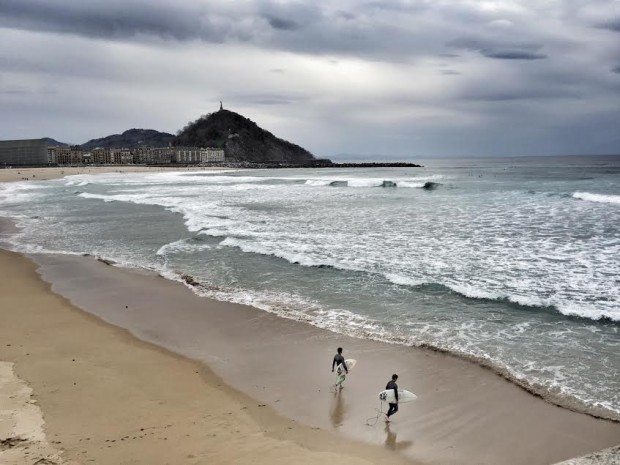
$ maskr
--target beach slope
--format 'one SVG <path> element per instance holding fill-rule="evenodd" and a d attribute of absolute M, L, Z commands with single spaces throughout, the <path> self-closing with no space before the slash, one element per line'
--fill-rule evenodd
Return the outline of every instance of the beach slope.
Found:
<path fill-rule="evenodd" d="M 34 264 L 21 255 L 0 250 L 0 268 L 3 278 L 0 282 L 0 361 L 12 363 L 15 374 L 32 389 L 31 398 L 41 407 L 47 441 L 61 453 L 61 458 L 47 463 L 145 464 L 215 463 L 256 464 L 391 464 L 403 462 L 397 455 L 381 448 L 344 440 L 322 430 L 306 427 L 277 415 L 271 409 L 228 387 L 204 366 L 148 343 L 137 340 L 126 331 L 103 322 L 97 318 L 81 311 L 50 290 L 50 286 L 39 278 Z M 6 463 L 15 442 L 6 441 L 0 451 L 0 462 Z M 20 418 L 4 418 L 4 427 Z M 18 433 L 22 435 L 35 434 L 35 430 Z M 32 429 L 41 428 L 35 420 Z"/>

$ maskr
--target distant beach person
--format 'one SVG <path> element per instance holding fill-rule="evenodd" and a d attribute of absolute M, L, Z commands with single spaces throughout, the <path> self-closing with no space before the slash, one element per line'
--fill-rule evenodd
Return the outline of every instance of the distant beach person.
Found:
<path fill-rule="evenodd" d="M 338 349 L 337 347 L 337 353 L 334 357 L 332 363 L 332 370 L 330 371 L 334 372 L 334 368 L 339 366 L 341 363 L 344 368 L 345 373 L 348 374 L 348 369 L 346 365 L 344 356 L 342 354 L 343 350 L 340 346 Z"/>
<path fill-rule="evenodd" d="M 390 416 L 394 415 L 398 410 L 398 387 L 396 383 L 398 376 L 397 374 L 393 374 L 391 380 L 387 384 L 385 389 L 387 390 L 394 389 L 396 403 L 389 403 L 389 407 L 388 411 L 386 415 L 386 423 L 390 423 Z"/>

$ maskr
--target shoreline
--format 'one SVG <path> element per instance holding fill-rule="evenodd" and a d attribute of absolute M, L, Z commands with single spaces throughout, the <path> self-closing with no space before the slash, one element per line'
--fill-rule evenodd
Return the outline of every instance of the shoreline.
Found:
<path fill-rule="evenodd" d="M 70 301 L 77 313 L 84 313 L 100 323 L 165 352 L 203 367 L 215 377 L 216 385 L 224 383 L 240 395 L 273 410 L 273 414 L 285 420 L 375 449 L 397 451 L 401 459 L 415 463 L 514 464 L 539 464 L 553 463 L 620 443 L 619 419 L 597 420 L 596 412 L 583 413 L 532 389 L 485 361 L 429 346 L 414 347 L 348 336 L 315 326 L 311 323 L 241 304 L 215 300 L 200 294 L 200 282 L 197 288 L 183 276 L 157 276 L 157 272 L 115 263 L 104 256 L 22 254 L 37 263 L 37 272 L 54 294 Z M 429 405 L 408 404 L 401 409 L 391 429 L 361 427 L 364 419 L 374 407 L 377 387 L 395 370 L 401 375 L 402 387 L 413 390 Z M 337 345 L 345 346 L 345 354 L 362 362 L 347 382 L 344 394 L 326 397 L 325 389 L 332 381 L 324 366 Z M 15 225 L 7 218 L 0 218 L 0 236 L 17 232 Z M 70 173 L 55 167 L 54 177 L 59 178 L 72 174 L 97 174 L 88 172 Z M 533 451 L 523 451 L 516 445 L 525 442 Z M 302 393 L 304 405 L 292 399 Z"/>
<path fill-rule="evenodd" d="M 470 362 L 488 370 L 523 389 L 532 395 L 537 396 L 552 404 L 579 413 L 583 413 L 598 418 L 620 423 L 620 413 L 616 410 L 590 404 L 576 396 L 568 396 L 558 391 L 554 391 L 547 386 L 536 383 L 520 376 L 509 368 L 490 359 L 466 353 L 444 348 L 439 345 L 424 344 L 418 345 L 411 345 L 406 341 L 395 337 L 391 340 L 372 337 L 376 341 L 415 347 L 420 349 L 433 351 L 459 358 Z M 154 171 L 171 170 L 176 171 L 184 169 L 179 167 L 149 167 L 128 165 L 124 166 L 112 166 L 96 167 L 101 172 L 119 172 L 118 168 L 126 168 L 126 171 Z M 176 282 L 184 282 L 188 288 L 194 290 L 209 287 L 208 283 L 201 283 L 196 281 L 190 275 L 169 276 L 164 276 Z M 0 218 L 0 236 L 7 231 L 13 232 L 16 228 L 10 224 L 10 218 Z M 58 178 L 69 176 L 61 167 L 45 168 L 45 170 L 52 170 L 50 174 Z M 201 169 L 210 170 L 227 169 L 220 167 L 188 167 L 183 170 L 192 170 Z M 116 264 L 116 259 L 110 259 L 106 257 L 96 257 L 105 263 Z M 82 167 L 77 170 L 89 170 L 93 167 Z M 470 298 L 465 294 L 455 292 L 466 298 Z M 132 267 L 130 265 L 122 264 L 118 266 Z M 314 326 L 322 328 L 313 322 L 309 322 Z M 356 335 L 344 332 L 350 336 L 356 337 Z M 278 315 L 285 318 L 290 318 L 285 315 Z M 187 277 L 192 282 L 185 282 Z M 7 227 L 4 226 L 3 222 L 7 222 Z M 204 295 L 197 291 L 197 295 Z M 27 252 L 21 249 L 22 254 Z M 516 305 L 523 305 L 517 303 L 511 302 Z M 578 315 L 573 318 L 582 318 Z M 76 256 L 82 255 L 76 252 Z"/>
<path fill-rule="evenodd" d="M 507 367 L 495 364 L 491 360 L 466 353 L 447 349 L 426 343 L 415 345 L 408 344 L 405 340 L 394 339 L 384 339 L 374 336 L 361 337 L 353 333 L 342 332 L 343 336 L 372 340 L 380 343 L 391 344 L 439 353 L 469 362 L 479 367 L 487 370 L 500 377 L 530 394 L 543 400 L 552 405 L 578 413 L 587 415 L 597 419 L 620 423 L 620 412 L 588 404 L 580 399 L 553 392 L 548 388 L 520 378 Z M 195 280 L 193 276 L 185 274 L 176 277 L 164 276 L 160 273 L 157 274 L 166 279 L 183 284 L 193 292 L 197 289 L 208 287 L 206 284 Z M 317 325 L 312 321 L 291 317 L 267 310 L 263 310 L 278 316 L 307 324 L 322 330 L 332 331 Z M 126 267 L 111 259 L 96 256 L 95 259 L 107 265 L 130 269 L 136 269 L 132 267 Z M 207 295 L 196 292 L 199 297 L 212 298 Z M 235 303 L 227 300 L 221 301 Z"/>
<path fill-rule="evenodd" d="M 409 463 L 391 451 L 334 436 L 326 431 L 305 426 L 279 415 L 269 407 L 228 386 L 205 365 L 151 343 L 136 338 L 126 329 L 120 328 L 76 307 L 64 297 L 57 294 L 37 273 L 37 265 L 23 255 L 1 249 L 0 254 L 0 269 L 11 269 L 10 275 L 0 283 L 0 314 L 4 323 L 0 328 L 0 360 L 9 362 L 20 383 L 27 382 L 32 392 L 29 404 L 37 403 L 43 413 L 46 441 L 54 445 L 52 451 L 39 458 L 49 464 L 104 463 L 230 463 L 249 464 L 296 463 L 393 464 Z M 21 431 L 22 436 L 5 438 L 0 453 L 3 463 L 24 463 L 24 458 L 38 459 L 35 442 L 19 440 L 38 433 L 35 426 L 33 431 Z M 0 432 L 22 417 L 0 416 Z M 10 414 L 21 415 L 15 408 Z"/>
<path fill-rule="evenodd" d="M 231 170 L 229 168 L 218 166 L 162 166 L 130 165 L 106 165 L 102 166 L 90 165 L 77 167 L 28 167 L 22 168 L 16 167 L 0 169 L 0 183 L 8 182 L 29 181 L 39 181 L 57 179 L 68 176 L 86 174 L 120 173 L 143 172 L 187 171 L 200 171 Z"/>
<path fill-rule="evenodd" d="M 599 420 L 558 407 L 532 395 L 488 370 L 461 359 L 423 349 L 400 347 L 374 341 L 355 339 L 292 320 L 287 320 L 248 306 L 215 301 L 195 295 L 185 286 L 145 271 L 108 266 L 92 257 L 66 256 L 36 256 L 40 273 L 52 286 L 53 291 L 70 299 L 72 303 L 114 325 L 127 329 L 139 338 L 199 361 L 212 369 L 228 383 L 251 397 L 272 407 L 281 415 L 324 430 L 333 430 L 349 439 L 387 446 L 391 433 L 394 447 L 413 462 L 519 464 L 551 463 L 614 445 L 620 438 L 620 426 L 610 421 Z M 386 375 L 397 370 L 406 384 L 401 387 L 413 389 L 426 404 L 416 402 L 403 408 L 390 434 L 365 426 L 362 419 L 371 414 L 376 404 L 374 392 Z M 329 359 L 336 344 L 344 345 L 351 356 L 365 359 L 347 385 L 344 398 L 326 398 L 322 388 L 330 385 L 331 377 L 319 359 Z M 300 373 L 283 370 L 289 358 L 306 368 Z M 301 406 L 289 399 L 294 391 L 304 392 L 305 404 Z M 532 451 L 521 451 L 523 440 L 532 443 Z M 97 282 L 98 289 L 87 289 L 89 283 Z M 124 302 L 131 311 L 123 310 L 119 302 Z"/>

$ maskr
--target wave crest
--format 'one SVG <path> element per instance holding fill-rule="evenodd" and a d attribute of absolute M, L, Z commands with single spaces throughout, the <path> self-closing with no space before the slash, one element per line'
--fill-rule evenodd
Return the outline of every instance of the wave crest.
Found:
<path fill-rule="evenodd" d="M 574 192 L 572 195 L 573 198 L 592 202 L 613 204 L 620 205 L 620 195 L 603 194 L 599 194 L 586 192 Z"/>

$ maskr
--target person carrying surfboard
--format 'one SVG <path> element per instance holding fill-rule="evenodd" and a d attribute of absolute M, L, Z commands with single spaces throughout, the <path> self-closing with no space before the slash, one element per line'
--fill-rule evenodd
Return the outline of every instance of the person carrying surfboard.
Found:
<path fill-rule="evenodd" d="M 345 373 L 348 374 L 348 370 L 347 365 L 346 365 L 344 356 L 342 354 L 343 349 L 341 347 L 337 348 L 337 354 L 333 357 L 332 367 L 331 371 L 334 372 L 334 368 L 340 365 L 344 368 Z"/>
<path fill-rule="evenodd" d="M 387 384 L 385 390 L 394 390 L 395 397 L 396 403 L 389 403 L 389 407 L 388 411 L 386 415 L 386 423 L 390 423 L 390 417 L 398 411 L 398 402 L 399 398 L 398 391 L 398 387 L 396 383 L 398 376 L 397 374 L 393 374 L 391 380 Z"/>

